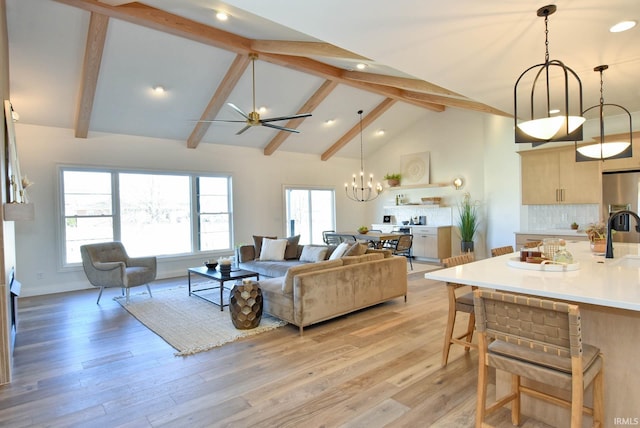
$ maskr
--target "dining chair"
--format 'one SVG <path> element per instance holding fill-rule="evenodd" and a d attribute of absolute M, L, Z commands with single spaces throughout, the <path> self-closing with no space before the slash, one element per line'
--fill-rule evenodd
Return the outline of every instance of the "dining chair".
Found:
<path fill-rule="evenodd" d="M 514 252 L 513 246 L 501 246 L 503 247 L 499 247 L 491 249 L 491 256 L 494 257 L 502 255 L 509 254 Z"/>
<path fill-rule="evenodd" d="M 330 245 L 330 235 L 327 234 L 335 233 L 335 230 L 327 230 L 322 232 L 322 237 L 325 244 Z"/>
<path fill-rule="evenodd" d="M 404 234 L 399 236 L 396 242 L 395 246 L 392 251 L 394 255 L 401 255 L 406 257 L 409 262 L 411 270 L 413 270 L 412 259 L 413 258 L 411 253 L 412 245 L 413 235 L 409 234 Z"/>
<path fill-rule="evenodd" d="M 441 367 L 447 366 L 450 348 L 452 344 L 464 346 L 466 353 L 472 348 L 477 348 L 477 345 L 471 343 L 475 326 L 475 318 L 473 300 L 473 287 L 461 284 L 446 282 L 449 306 L 448 317 L 445 333 L 443 353 Z M 466 264 L 474 261 L 475 257 L 473 251 L 456 256 L 443 259 L 442 262 L 445 268 Z M 457 312 L 461 312 L 469 314 L 466 331 L 462 334 L 455 337 L 453 336 Z"/>
<path fill-rule="evenodd" d="M 574 428 L 582 427 L 583 413 L 591 415 L 593 426 L 602 427 L 604 422 L 603 357 L 598 348 L 582 342 L 581 317 L 578 305 L 513 294 L 479 289 L 474 291 L 474 300 L 479 353 L 476 422 L 476 428 L 489 426 L 483 421 L 487 415 L 511 402 L 512 425 L 520 425 L 521 394 L 525 394 L 571 409 L 570 425 L 562 425 Z M 486 403 L 489 366 L 511 373 L 511 390 L 488 407 Z M 593 407 L 584 407 L 584 391 L 592 384 Z M 545 390 L 521 383 L 523 377 L 546 385 Z M 559 390 L 570 390 L 570 400 L 558 395 Z"/>

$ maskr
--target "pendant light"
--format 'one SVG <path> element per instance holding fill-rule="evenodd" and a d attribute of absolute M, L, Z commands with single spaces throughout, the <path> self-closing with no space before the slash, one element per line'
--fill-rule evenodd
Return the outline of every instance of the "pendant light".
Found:
<path fill-rule="evenodd" d="M 598 143 L 579 146 L 575 142 L 576 150 L 576 161 L 578 162 L 632 157 L 632 118 L 630 112 L 625 108 L 616 104 L 610 104 L 604 103 L 603 78 L 603 72 L 608 69 L 608 65 L 601 65 L 594 68 L 594 71 L 600 73 L 600 100 L 599 104 L 588 108 L 583 112 L 586 113 L 594 109 L 598 109 L 599 113 L 599 124 L 600 138 Z M 615 141 L 605 141 L 604 111 L 605 107 L 612 107 L 620 109 L 625 112 L 628 117 L 629 123 L 629 133 L 628 140 L 625 138 Z"/>
<path fill-rule="evenodd" d="M 359 202 L 367 202 L 376 199 L 382 191 L 382 186 L 379 182 L 374 186 L 373 181 L 374 179 L 373 174 L 370 174 L 369 179 L 365 182 L 365 176 L 363 154 L 363 141 L 362 132 L 363 134 L 362 118 L 363 110 L 359 110 L 358 112 L 360 124 L 360 165 L 359 180 L 356 173 L 352 177 L 352 182 L 350 186 L 345 182 L 345 192 L 347 197 L 352 200 Z"/>
<path fill-rule="evenodd" d="M 582 84 L 576 73 L 559 60 L 551 60 L 549 54 L 548 27 L 548 17 L 556 11 L 556 5 L 548 5 L 537 10 L 537 17 L 544 17 L 545 27 L 545 62 L 530 67 L 521 74 L 517 80 L 514 89 L 515 143 L 534 143 L 534 146 L 548 142 L 565 141 L 574 141 L 582 139 L 582 125 L 585 120 L 582 116 Z M 529 120 L 519 122 L 519 96 L 522 104 Z M 524 91 L 517 86 L 521 84 L 531 84 L 530 92 Z M 572 93 L 576 91 L 578 102 L 570 102 L 570 88 Z M 520 113 L 524 112 L 521 107 Z"/>

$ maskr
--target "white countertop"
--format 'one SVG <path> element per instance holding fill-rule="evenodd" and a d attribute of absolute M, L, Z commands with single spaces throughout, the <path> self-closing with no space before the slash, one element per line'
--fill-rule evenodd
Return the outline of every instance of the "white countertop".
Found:
<path fill-rule="evenodd" d="M 424 278 L 451 282 L 557 299 L 636 311 L 640 311 L 640 244 L 634 244 L 614 242 L 614 259 L 607 259 L 602 255 L 596 255 L 590 251 L 589 241 L 569 242 L 566 247 L 580 266 L 578 270 L 563 272 L 547 272 L 522 269 L 508 265 L 508 260 L 519 256 L 519 252 L 477 261 L 472 263 L 426 273 Z"/>
<path fill-rule="evenodd" d="M 545 229 L 543 230 L 522 230 L 515 233 L 524 234 L 534 235 L 555 236 L 566 236 L 570 237 L 575 236 L 587 237 L 586 233 L 583 231 L 579 231 L 571 229 Z"/>

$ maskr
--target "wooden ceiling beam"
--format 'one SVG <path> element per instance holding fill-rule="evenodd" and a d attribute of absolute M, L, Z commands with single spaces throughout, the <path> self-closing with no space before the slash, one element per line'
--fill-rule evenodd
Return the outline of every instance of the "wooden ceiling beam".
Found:
<path fill-rule="evenodd" d="M 108 27 L 109 17 L 96 13 L 91 13 L 88 31 L 82 70 L 81 74 L 79 94 L 75 122 L 75 138 L 87 138 L 100 68 Z"/>
<path fill-rule="evenodd" d="M 439 95 L 420 93 L 408 91 L 403 91 L 403 98 L 407 100 L 414 100 L 428 103 L 441 104 L 449 107 L 453 107 L 480 112 L 493 114 L 513 118 L 512 114 L 505 112 L 482 103 L 466 99 L 452 98 Z"/>
<path fill-rule="evenodd" d="M 329 159 L 354 138 L 357 136 L 361 129 L 360 122 L 348 131 L 326 151 L 321 156 L 321 160 L 325 161 Z M 395 104 L 396 100 L 390 98 L 386 98 L 368 114 L 362 119 L 362 129 L 366 128 L 385 112 Z"/>
<path fill-rule="evenodd" d="M 295 56 L 302 56 L 306 57 L 313 56 L 358 60 L 369 60 L 369 59 L 349 51 L 330 44 L 325 42 L 307 42 L 291 41 L 269 40 L 253 40 L 250 47 L 257 52 L 281 54 Z"/>
<path fill-rule="evenodd" d="M 199 144 L 209 128 L 212 122 L 202 122 L 205 121 L 210 121 L 214 119 L 224 105 L 230 94 L 249 65 L 251 60 L 249 55 L 242 54 L 238 54 L 231 65 L 202 114 L 199 121 L 195 126 L 187 141 L 187 148 L 196 148 Z"/>
<path fill-rule="evenodd" d="M 447 89 L 425 81 L 417 79 L 395 76 L 383 75 L 372 73 L 368 73 L 357 71 L 344 70 L 342 75 L 346 79 L 361 82 L 394 87 L 406 90 L 430 93 L 445 95 L 462 98 L 467 98 L 463 96 Z"/>
<path fill-rule="evenodd" d="M 321 103 L 337 86 L 337 82 L 329 80 L 325 80 L 325 81 L 298 111 L 296 114 L 300 114 L 314 111 Z M 285 131 L 279 131 L 276 135 L 267 145 L 264 150 L 264 155 L 269 156 L 275 152 L 279 147 L 292 133 Z M 304 118 L 299 118 L 288 121 L 285 127 L 295 129 L 301 124 Z"/>

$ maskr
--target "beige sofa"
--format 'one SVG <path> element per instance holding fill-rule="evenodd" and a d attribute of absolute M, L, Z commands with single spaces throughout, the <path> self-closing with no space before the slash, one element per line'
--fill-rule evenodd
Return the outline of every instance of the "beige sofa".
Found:
<path fill-rule="evenodd" d="M 301 336 L 306 326 L 327 320 L 395 298 L 404 296 L 406 302 L 407 288 L 407 270 L 405 257 L 388 255 L 387 253 L 377 252 L 356 256 L 347 256 L 334 260 L 328 260 L 291 266 L 283 277 L 260 279 L 264 306 L 263 311 L 276 317 L 298 326 Z"/>

